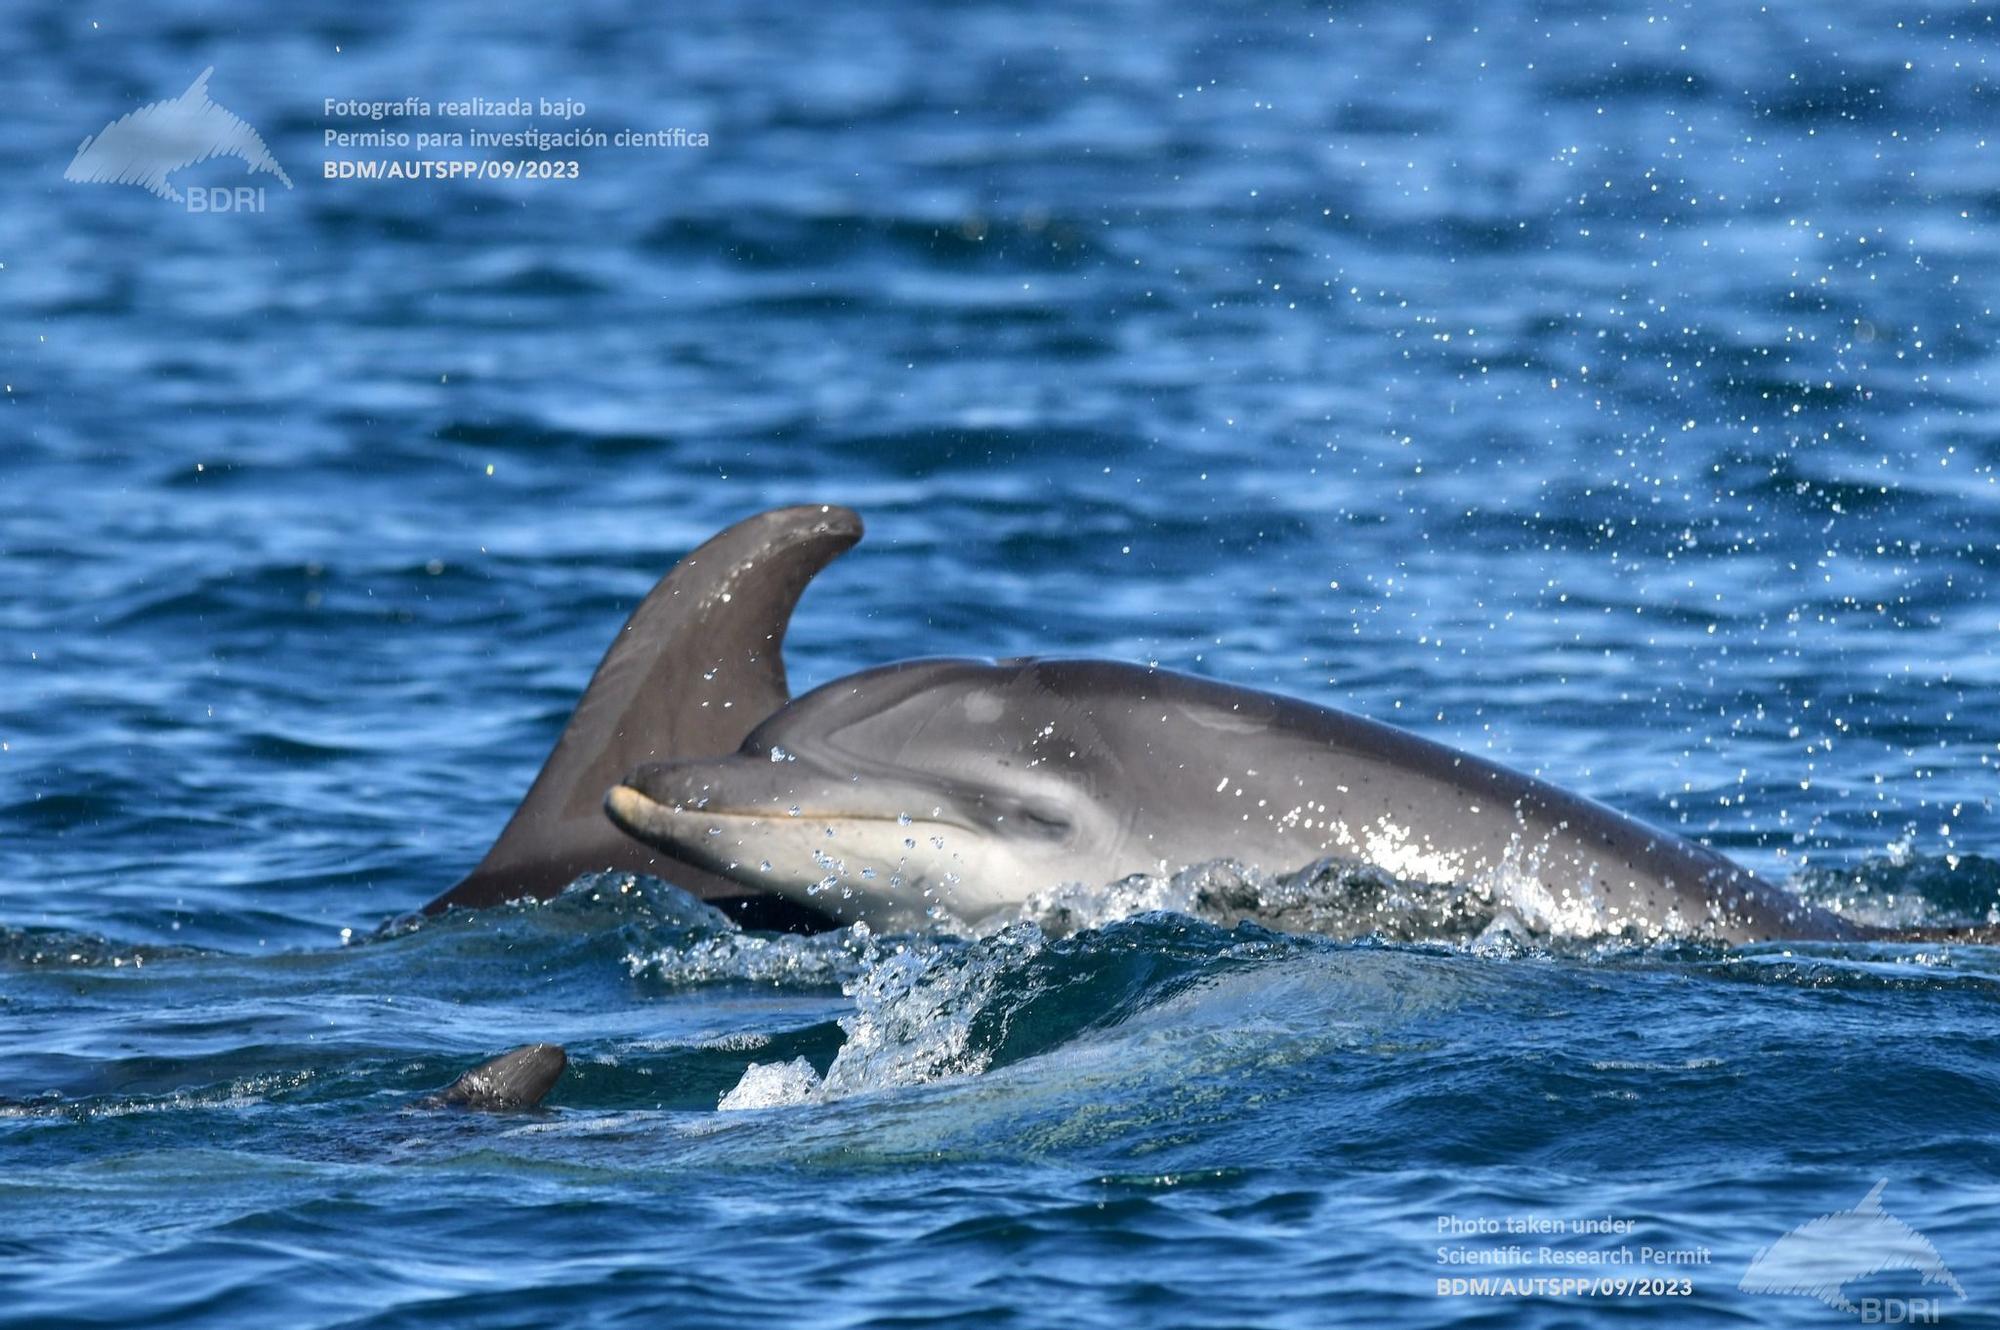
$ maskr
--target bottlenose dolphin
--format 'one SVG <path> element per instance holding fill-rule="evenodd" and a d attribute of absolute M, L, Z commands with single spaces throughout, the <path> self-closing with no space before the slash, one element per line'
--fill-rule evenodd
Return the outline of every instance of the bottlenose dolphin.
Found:
<path fill-rule="evenodd" d="M 414 1106 L 423 1109 L 456 1108 L 486 1112 L 519 1111 L 537 1108 L 567 1067 L 566 1051 L 555 1044 L 533 1044 L 522 1046 L 474 1067 L 441 1091 L 418 1100 Z"/>
<path fill-rule="evenodd" d="M 640 765 L 606 795 L 609 816 L 632 835 L 718 873 L 850 920 L 890 927 L 914 926 L 935 910 L 972 922 L 1066 881 L 1096 883 L 1223 858 L 1276 874 L 1331 856 L 1361 859 L 1420 882 L 1488 884 L 1545 925 L 1567 932 L 1687 932 L 1737 942 L 1787 936 L 1846 937 L 1846 923 L 1762 882 L 1718 854 L 1508 768 L 1359 716 L 1168 671 L 1103 660 L 919 660 L 866 671 L 809 692 L 771 715 L 732 755 Z"/>
<path fill-rule="evenodd" d="M 971 922 L 1066 882 L 1098 883 L 1225 858 L 1274 874 L 1327 857 L 1359 858 L 1414 880 L 1485 885 L 1552 929 L 1580 932 L 1690 933 L 1728 942 L 1866 936 L 1869 932 L 1765 882 L 1719 854 L 1521 773 L 1375 721 L 1297 700 L 1162 670 L 1096 660 L 919 660 L 870 669 L 789 699 L 779 652 L 788 620 L 807 581 L 861 535 L 860 518 L 842 507 L 778 509 L 735 525 L 690 555 L 645 599 L 608 653 L 533 789 L 479 869 L 428 908 L 555 894 L 578 874 L 603 867 L 656 874 L 768 927 L 859 921 L 898 927 L 944 917 Z"/>
<path fill-rule="evenodd" d="M 178 97 L 147 104 L 107 124 L 98 134 L 84 138 L 63 177 L 74 182 L 134 183 L 163 199 L 180 202 L 185 198 L 169 177 L 172 173 L 218 156 L 235 156 L 244 162 L 246 173 L 263 172 L 277 176 L 289 190 L 293 183 L 254 128 L 210 99 L 206 88 L 214 67 L 209 67 Z"/>

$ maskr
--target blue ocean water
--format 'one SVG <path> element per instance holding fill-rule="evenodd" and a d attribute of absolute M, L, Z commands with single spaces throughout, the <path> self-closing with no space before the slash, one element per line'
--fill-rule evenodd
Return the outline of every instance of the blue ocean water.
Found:
<path fill-rule="evenodd" d="M 1514 928 L 1492 908 L 1438 908 L 1362 871 L 1250 882 L 1213 863 L 1164 881 L 1084 884 L 973 937 L 744 934 L 657 882 L 599 879 L 548 905 L 397 923 L 476 862 L 526 787 L 622 616 L 681 553 L 737 517 L 784 502 L 853 504 L 871 534 L 808 591 L 787 645 L 795 687 L 908 655 L 1088 654 L 1142 660 L 1349 708 L 1515 765 L 1692 837 L 1858 919 L 1917 927 L 2000 919 L 2000 602 L 1996 27 L 1987 4 L 1165 6 L 1133 3 L 881 8 L 426 5 L 367 13 L 318 1 L 288 6 L 18 7 L 0 35 L 9 89 L 0 158 L 0 1323 L 11 1325 L 1078 1325 L 1573 1324 L 1605 1317 L 1822 1327 L 1860 1318 L 1800 1293 L 1746 1291 L 1758 1252 L 1871 1191 L 1962 1287 L 1919 1280 L 1920 1248 L 1854 1232 L 1820 1251 L 1861 1264 L 1848 1293 L 1992 1322 L 2000 1285 L 2000 954 L 1970 945 L 1642 946 Z M 81 140 L 213 70 L 207 94 L 258 131 L 293 185 L 227 158 L 185 167 L 184 184 L 263 188 L 261 211 L 195 212 L 129 185 L 63 179 Z M 407 1108 L 475 1061 L 525 1040 L 560 1040 L 574 1059 L 546 1115 L 481 1117 Z M 463 153 L 329 146 L 326 133 L 524 127 L 705 134 L 706 146 Z M 327 179 L 329 161 L 573 158 L 574 180 Z M 1687 1292 L 1454 1291 L 1451 1278 L 1685 1280 Z M 454 119 L 434 107 L 471 97 L 583 103 L 582 112 Z M 409 99 L 434 109 L 368 120 L 326 104 Z"/>

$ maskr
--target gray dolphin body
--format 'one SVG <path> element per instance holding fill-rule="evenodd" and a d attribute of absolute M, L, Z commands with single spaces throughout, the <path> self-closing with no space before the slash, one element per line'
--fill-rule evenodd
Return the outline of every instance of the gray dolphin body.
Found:
<path fill-rule="evenodd" d="M 1726 941 L 1855 937 L 1857 928 L 1766 883 L 1718 854 L 1536 779 L 1360 716 L 1171 672 L 1093 660 L 919 660 L 865 671 L 790 700 L 778 649 L 805 583 L 861 534 L 855 514 L 831 507 L 777 510 L 732 527 L 687 558 L 648 596 L 611 649 L 534 788 L 480 868 L 430 907 L 552 895 L 579 873 L 609 867 L 656 874 L 768 927 L 859 920 L 900 928 L 942 914 L 970 922 L 1067 882 L 1097 883 L 1224 858 L 1274 874 L 1332 855 L 1363 859 L 1415 880 L 1484 884 L 1562 931 L 1692 932 Z"/>
<path fill-rule="evenodd" d="M 1488 885 L 1544 925 L 1565 932 L 1689 932 L 1729 941 L 1848 936 L 1846 923 L 1764 883 L 1718 854 L 1523 774 L 1359 716 L 1175 673 L 1101 660 L 916 661 L 868 671 L 827 685 L 780 708 L 727 757 L 640 766 L 606 797 L 611 818 L 633 835 L 724 875 L 849 919 L 889 927 L 911 927 L 936 909 L 972 922 L 1064 882 L 1098 883 L 1223 858 L 1276 874 L 1331 856 L 1361 859 L 1413 880 Z"/>

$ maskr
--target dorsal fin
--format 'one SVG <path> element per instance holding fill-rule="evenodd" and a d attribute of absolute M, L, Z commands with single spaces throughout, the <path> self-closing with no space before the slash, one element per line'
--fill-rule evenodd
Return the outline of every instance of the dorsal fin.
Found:
<path fill-rule="evenodd" d="M 703 897 L 742 897 L 745 888 L 626 838 L 601 811 L 606 791 L 639 763 L 723 756 L 737 749 L 748 732 L 790 698 L 780 649 L 787 626 L 801 593 L 815 574 L 861 538 L 859 515 L 844 507 L 812 505 L 766 511 L 733 525 L 682 559 L 633 612 L 599 665 L 553 751 L 498 840 L 471 874 L 424 908 L 433 913 L 450 906 L 484 907 L 528 895 L 548 899 L 582 873 L 607 869 L 655 874 Z"/>

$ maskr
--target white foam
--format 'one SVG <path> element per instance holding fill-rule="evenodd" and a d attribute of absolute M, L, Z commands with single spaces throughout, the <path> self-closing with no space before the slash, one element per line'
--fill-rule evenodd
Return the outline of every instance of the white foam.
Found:
<path fill-rule="evenodd" d="M 805 1058 L 800 1057 L 784 1063 L 750 1063 L 736 1086 L 720 1098 L 717 1111 L 741 1111 L 774 1108 L 811 1102 L 819 1096 L 822 1088 L 821 1078 Z"/>

